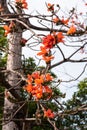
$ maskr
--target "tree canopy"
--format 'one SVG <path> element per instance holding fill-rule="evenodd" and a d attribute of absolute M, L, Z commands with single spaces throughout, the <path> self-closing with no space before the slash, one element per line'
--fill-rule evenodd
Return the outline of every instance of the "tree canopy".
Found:
<path fill-rule="evenodd" d="M 65 83 L 78 80 L 86 70 L 87 62 L 86 50 L 87 38 L 86 39 L 87 31 L 87 25 L 85 24 L 86 12 L 78 12 L 76 8 L 73 8 L 67 12 L 63 12 L 62 8 L 57 2 L 57 4 L 46 2 L 44 6 L 46 7 L 46 12 L 48 13 L 42 14 L 36 10 L 36 13 L 30 12 L 32 13 L 27 13 L 28 7 L 28 1 L 24 0 L 16 0 L 12 1 L 0 0 L 0 88 L 1 94 L 0 92 L 1 97 L 0 101 L 2 105 L 0 111 L 3 112 L 3 117 L 1 113 L 2 130 L 35 130 L 39 129 L 42 130 L 46 129 L 51 130 L 70 129 L 74 130 L 75 129 L 86 129 L 87 127 L 85 126 L 87 119 L 87 106 L 86 102 L 87 94 L 86 89 L 87 91 L 86 79 L 79 84 L 78 87 L 79 90 L 73 95 L 72 99 L 63 104 L 59 101 L 67 95 L 61 92 L 59 88 L 61 84 L 65 82 Z M 59 70 L 61 65 L 67 65 L 68 62 L 71 66 L 71 63 L 75 65 L 80 63 L 84 64 L 82 71 L 79 72 L 78 76 L 73 77 L 69 73 L 65 72 L 69 78 L 61 79 L 59 76 Z M 28 47 L 32 51 L 29 51 L 29 58 L 26 58 L 22 51 L 24 47 Z M 85 8 L 87 5 L 87 3 L 83 0 L 82 4 Z M 33 54 L 35 54 L 36 59 L 33 59 Z M 57 68 L 55 73 L 54 68 Z M 74 74 L 76 70 L 73 70 Z M 4 97 L 4 103 L 2 102 Z"/>

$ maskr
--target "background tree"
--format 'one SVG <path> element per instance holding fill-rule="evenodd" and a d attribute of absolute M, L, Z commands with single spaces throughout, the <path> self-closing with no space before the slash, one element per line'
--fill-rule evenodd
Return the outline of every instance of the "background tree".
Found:
<path fill-rule="evenodd" d="M 76 130 L 80 129 L 80 130 L 84 129 L 85 130 L 87 129 L 87 124 L 86 126 L 87 122 L 87 100 L 86 102 L 87 94 L 87 87 L 86 82 L 87 84 L 87 79 L 85 79 L 79 83 L 77 87 L 78 89 L 78 91 L 73 93 L 71 100 L 70 98 L 67 102 L 63 103 L 65 110 L 64 116 L 63 114 L 60 118 L 59 117 L 57 122 L 60 130 L 63 130 L 61 129 L 66 130 L 72 129 L 70 130 Z"/>
<path fill-rule="evenodd" d="M 26 0 L 22 0 L 8 1 L 10 2 L 0 0 L 1 12 L 0 19 L 1 23 L 1 27 L 3 27 L 4 31 L 4 36 L 2 32 L 0 36 L 4 39 L 4 43 L 0 48 L 1 51 L 5 49 L 5 54 L 7 54 L 6 59 L 7 59 L 4 69 L 3 66 L 0 69 L 0 73 L 1 77 L 0 81 L 0 85 L 5 87 L 4 109 L 2 126 L 3 124 L 2 130 L 24 130 L 37 129 L 37 127 L 32 127 L 36 125 L 43 130 L 44 127 L 42 124 L 46 124 L 45 121 L 49 122 L 48 128 L 58 130 L 56 125 L 56 121 L 57 117 L 63 116 L 66 111 L 59 101 L 59 98 L 66 96 L 63 94 L 57 88 L 62 82 L 66 82 L 73 81 L 77 79 L 85 72 L 86 64 L 85 65 L 82 71 L 77 78 L 73 78 L 67 81 L 61 80 L 55 76 L 52 72 L 52 68 L 58 67 L 64 63 L 87 63 L 87 59 L 86 55 L 82 55 L 85 57 L 80 57 L 76 59 L 75 56 L 77 56 L 79 51 L 85 52 L 86 42 L 86 34 L 87 28 L 83 22 L 79 20 L 82 16 L 82 12 L 79 12 L 79 16 L 78 16 L 75 8 L 72 8 L 67 16 L 60 16 L 61 8 L 59 5 L 55 5 L 50 3 L 46 3 L 46 8 L 50 15 L 46 15 L 39 14 L 35 15 L 31 14 L 26 14 L 23 10 L 28 8 L 28 4 Z M 27 44 L 29 48 L 34 49 L 40 49 L 36 55 L 38 56 L 38 65 L 35 64 L 32 58 L 25 60 L 22 54 L 22 48 Z M 62 47 L 72 49 L 72 50 L 67 57 L 66 53 Z M 23 35 L 25 31 L 29 31 L 28 39 L 24 39 Z M 34 26 L 32 23 L 32 19 L 36 20 L 39 24 L 39 26 L 35 24 Z M 60 55 L 61 59 L 56 59 L 57 51 Z M 67 43 L 67 39 L 69 39 L 69 42 L 75 42 L 75 44 Z M 39 64 L 44 60 L 44 67 Z M 6 36 L 7 38 L 7 46 L 5 47 L 4 45 L 6 42 Z M 68 114 L 70 115 L 72 112 L 72 107 Z M 31 108 L 36 108 L 32 111 L 36 113 L 32 113 Z M 81 111 L 87 108 L 87 106 L 82 105 L 85 107 Z M 87 4 L 83 0 L 84 6 Z M 42 33 L 46 30 L 46 34 Z M 73 112 L 76 112 L 76 108 Z M 80 105 L 78 109 L 80 109 Z M 36 32 L 41 31 L 43 32 Z"/>

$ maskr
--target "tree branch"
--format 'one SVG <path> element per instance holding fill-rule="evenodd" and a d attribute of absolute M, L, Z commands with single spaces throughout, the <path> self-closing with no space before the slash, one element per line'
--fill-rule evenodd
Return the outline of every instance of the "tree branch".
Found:
<path fill-rule="evenodd" d="M 23 100 L 22 99 L 21 97 L 17 92 L 6 80 L 5 74 L 4 73 L 0 71 L 0 85 L 5 87 L 5 88 L 9 89 L 9 90 L 15 99 L 19 100 Z M 13 89 L 10 89 L 11 88 Z"/>

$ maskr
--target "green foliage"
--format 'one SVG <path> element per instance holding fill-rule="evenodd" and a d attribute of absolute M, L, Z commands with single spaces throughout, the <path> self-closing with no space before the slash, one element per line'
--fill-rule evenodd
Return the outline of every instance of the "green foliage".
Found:
<path fill-rule="evenodd" d="M 0 67 L 5 67 L 6 63 L 7 57 L 4 53 L 3 55 L 4 49 L 7 45 L 7 40 L 5 36 L 4 35 L 4 30 L 1 26 L 0 29 Z M 3 118 L 3 113 L 4 99 L 4 87 L 2 86 L 0 86 L 0 119 Z M 0 130 L 2 129 L 1 124 L 0 126 Z M 0 124 L 2 123 L 1 121 Z"/>
<path fill-rule="evenodd" d="M 3 45 L 1 46 L 5 47 L 7 43 L 7 39 L 4 35 L 4 31 L 3 27 L 0 27 L 0 46 Z"/>
<path fill-rule="evenodd" d="M 58 107 L 56 103 L 51 101 L 50 101 L 46 103 L 47 108 L 50 108 L 52 111 L 57 112 L 58 111 Z"/>
<path fill-rule="evenodd" d="M 79 91 L 78 91 L 77 95 L 83 103 L 87 103 L 87 78 L 85 79 L 79 83 L 78 87 Z"/>
<path fill-rule="evenodd" d="M 27 74 L 32 74 L 32 72 L 34 72 L 36 68 L 36 64 L 34 59 L 32 57 L 28 57 L 30 58 L 26 58 L 25 60 L 22 60 L 22 64 L 24 73 Z"/>
<path fill-rule="evenodd" d="M 86 105 L 87 103 L 87 79 L 85 79 L 78 84 L 78 91 L 74 93 L 71 99 L 64 103 L 65 109 L 67 115 L 66 115 L 62 118 L 60 118 L 62 117 L 58 118 L 57 123 L 58 128 L 62 129 L 75 130 L 79 130 L 77 129 L 82 130 L 87 130 L 87 111 L 83 110 L 85 111 L 78 111 L 78 108 L 82 106 L 82 105 Z M 74 109 L 76 109 L 76 112 L 73 112 Z"/>
<path fill-rule="evenodd" d="M 0 27 L 0 53 L 1 55 L 4 49 L 3 48 L 7 47 L 7 39 L 4 35 L 4 31 L 3 27 Z"/>
<path fill-rule="evenodd" d="M 31 129 L 34 130 L 54 130 L 48 126 L 50 125 L 44 124 L 46 125 L 39 126 L 35 126 Z"/>
<path fill-rule="evenodd" d="M 7 46 L 7 39 L 4 35 L 4 31 L 3 27 L 0 27 L 0 67 L 5 67 L 7 59 L 6 51 L 5 50 Z"/>
<path fill-rule="evenodd" d="M 5 56 L 1 55 L 0 58 L 0 67 L 6 67 L 7 55 L 3 55 Z"/>
<path fill-rule="evenodd" d="M 28 108 L 27 106 L 28 110 L 28 117 L 32 117 L 36 115 L 33 114 L 35 114 L 37 107 L 37 106 L 36 102 L 30 101 L 32 102 L 28 102 Z"/>
<path fill-rule="evenodd" d="M 64 94 L 56 87 L 54 87 L 52 86 L 53 93 L 53 97 L 61 98 L 65 98 L 65 94 Z"/>

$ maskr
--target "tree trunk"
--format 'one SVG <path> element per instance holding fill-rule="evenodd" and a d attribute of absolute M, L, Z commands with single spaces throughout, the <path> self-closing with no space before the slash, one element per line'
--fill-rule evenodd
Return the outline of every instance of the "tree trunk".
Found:
<path fill-rule="evenodd" d="M 14 73 L 11 72 L 11 70 L 17 71 L 20 72 L 21 70 L 21 47 L 20 42 L 22 35 L 22 31 L 20 26 L 17 26 L 17 32 L 11 32 L 13 33 L 9 34 L 8 41 L 9 46 L 8 49 L 7 66 L 7 70 L 9 70 L 9 73 L 6 78 L 8 82 L 8 85 L 12 86 L 15 94 L 16 92 L 17 94 L 17 95 L 15 95 L 16 98 L 17 96 L 18 94 L 20 98 L 20 91 L 16 89 L 19 89 L 20 85 L 19 83 L 18 85 L 18 75 Z M 11 121 L 12 118 L 15 112 L 17 107 L 19 106 L 15 105 L 17 104 L 10 101 L 12 100 L 9 100 L 9 97 L 14 98 L 10 93 L 10 92 L 7 91 L 9 90 L 5 90 L 4 106 L 3 119 L 4 119 L 3 123 L 2 130 L 19 130 L 19 128 L 15 122 Z M 0 0 L 0 5 L 2 9 L 0 12 L 1 15 L 6 14 L 4 15 L 9 14 L 10 14 L 10 12 L 7 5 L 7 0 Z"/>
<path fill-rule="evenodd" d="M 20 95 L 20 90 L 19 92 L 20 84 L 17 82 L 19 82 L 18 77 L 19 76 L 15 73 L 10 72 L 13 70 L 19 72 L 21 72 L 21 48 L 20 41 L 22 36 L 22 32 L 20 29 L 18 33 L 16 32 L 11 33 L 9 36 L 8 41 L 9 47 L 7 62 L 7 70 L 10 70 L 8 75 L 7 76 L 8 83 L 13 87 L 14 87 L 15 91 Z M 13 98 L 11 94 L 7 92 L 7 91 L 6 89 L 4 104 L 4 123 L 3 121 L 4 125 L 2 126 L 2 130 L 19 130 L 19 128 L 15 122 L 13 121 L 11 121 L 11 119 L 13 116 L 16 110 L 19 106 L 9 100 L 9 95 L 12 99 Z"/>
<path fill-rule="evenodd" d="M 12 100 L 9 100 L 9 99 L 13 99 L 14 98 L 14 99 L 17 99 L 18 96 L 19 101 L 21 99 L 21 96 L 20 96 L 20 86 L 22 86 L 20 85 L 20 79 L 19 79 L 19 76 L 17 75 L 17 73 L 13 73 L 13 70 L 15 72 L 17 71 L 17 72 L 21 72 L 22 70 L 21 70 L 22 66 L 21 66 L 21 50 L 22 48 L 20 43 L 21 42 L 21 38 L 22 38 L 22 30 L 24 29 L 19 25 L 20 24 L 15 22 L 16 23 L 16 30 L 17 32 L 12 32 L 9 34 L 9 36 L 8 36 L 8 44 L 10 45 L 8 46 L 8 57 L 7 57 L 7 70 L 9 70 L 9 72 L 6 78 L 6 81 L 5 84 L 6 84 L 11 87 L 10 88 L 5 86 L 7 89 L 5 90 L 5 98 L 4 98 L 4 112 L 3 112 L 3 119 L 5 120 L 3 122 L 2 130 L 25 130 L 26 129 L 26 130 L 31 130 L 30 126 L 32 126 L 29 124 L 29 122 L 16 122 L 12 120 L 14 118 L 14 116 L 18 116 L 18 113 L 16 113 L 17 111 L 16 110 L 18 110 L 18 108 L 20 108 L 20 105 L 16 104 L 16 102 L 12 102 Z M 5 14 L 5 16 L 4 17 L 6 18 L 6 13 L 7 15 L 12 13 L 10 13 L 7 5 L 7 0 L 0 0 L 0 5 L 2 7 L 2 11 L 0 12 L 1 15 Z M 21 9 L 17 9 L 16 12 L 19 13 L 19 14 L 22 13 L 22 10 Z M 12 87 L 13 88 L 12 91 L 10 90 L 10 92 L 8 92 L 8 90 L 7 90 L 8 88 L 10 89 Z M 26 109 L 25 109 L 25 112 L 23 111 L 24 114 L 26 112 Z M 23 118 L 23 115 L 21 116 L 21 118 Z M 15 92 L 13 93 L 13 91 Z M 13 95 L 15 96 L 13 97 Z M 20 115 L 19 118 L 20 118 Z M 12 92 L 10 93 L 10 92 Z M 17 96 L 17 95 L 19 95 Z M 9 98 L 9 97 L 11 97 Z M 14 15 L 14 14 L 13 14 Z M 10 22 L 10 21 L 9 21 Z M 7 22 L 8 23 L 8 22 Z M 22 29 L 21 28 L 22 28 Z M 15 97 L 15 98 L 14 97 Z M 26 106 L 25 106 L 26 107 Z M 24 116 L 25 116 L 25 115 Z"/>

